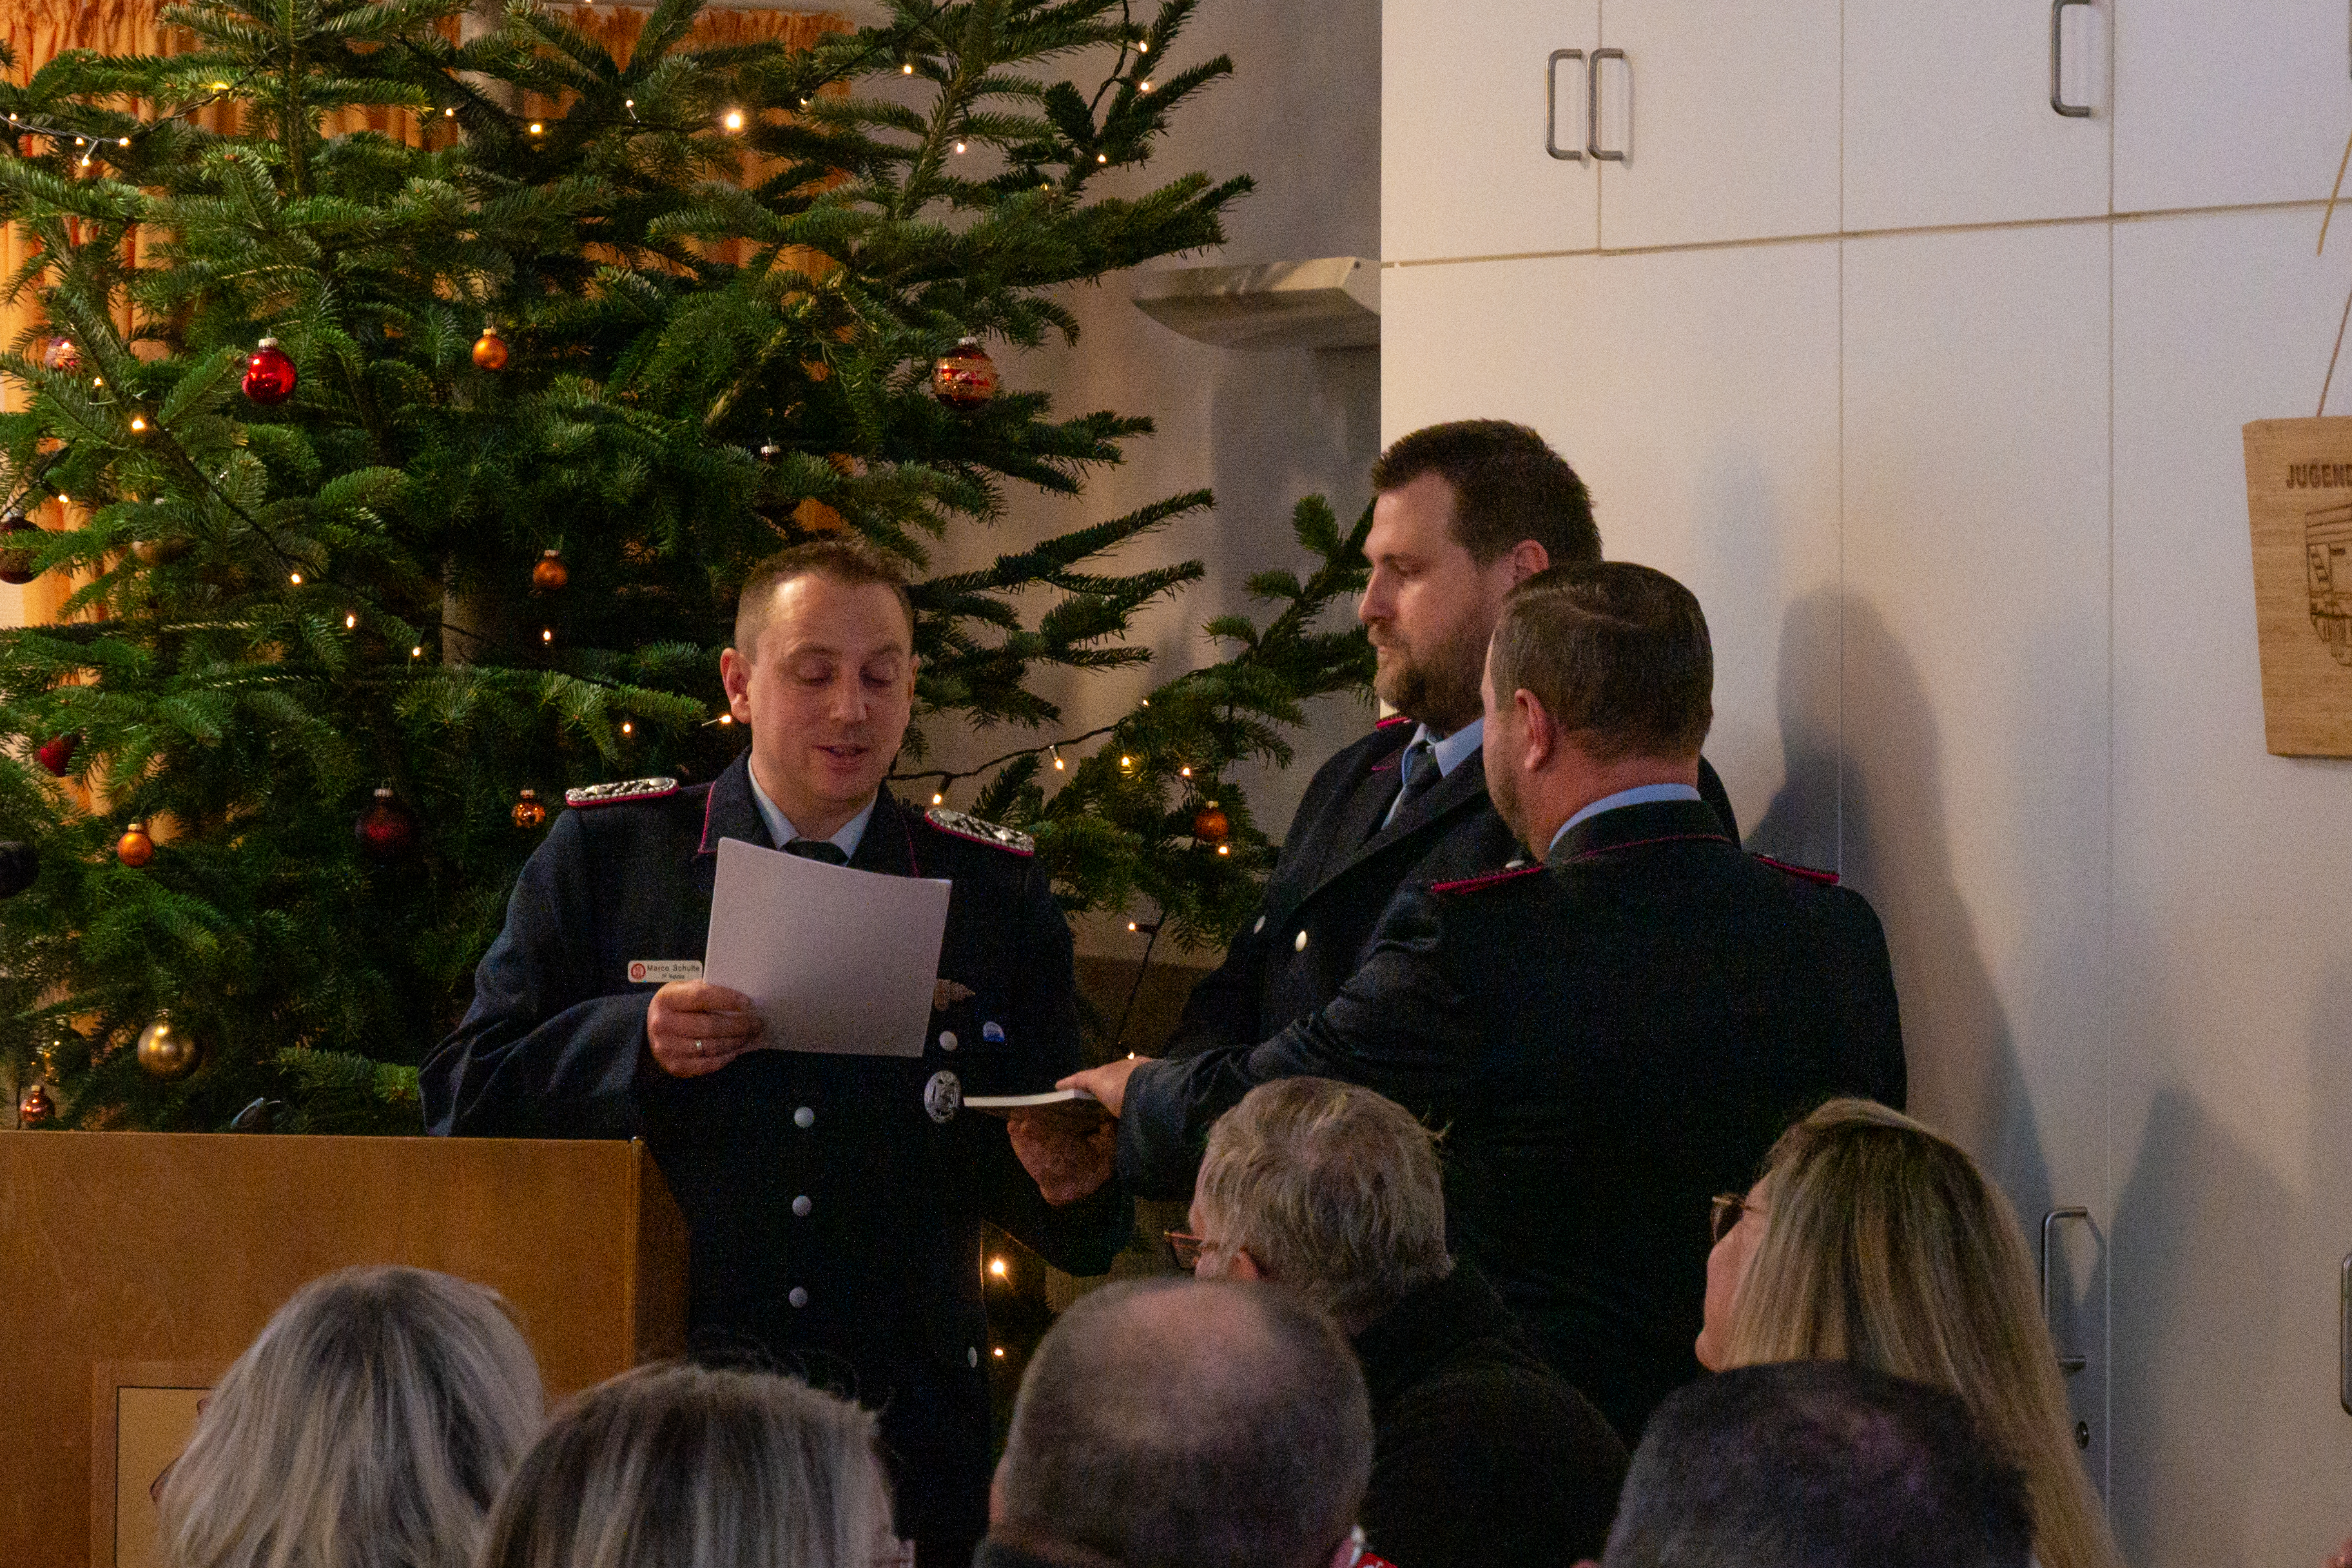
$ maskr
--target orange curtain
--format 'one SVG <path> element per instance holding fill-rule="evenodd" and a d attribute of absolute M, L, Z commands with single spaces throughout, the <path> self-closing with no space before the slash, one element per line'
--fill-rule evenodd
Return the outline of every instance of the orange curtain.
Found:
<path fill-rule="evenodd" d="M 61 52 L 85 48 L 109 54 L 168 54 L 194 47 L 186 32 L 163 26 L 159 16 L 165 0 L 0 0 L 0 37 L 16 57 L 9 78 L 20 85 Z M 852 25 L 835 15 L 711 9 L 700 15 L 688 40 L 695 46 L 720 46 L 774 39 L 796 49 L 809 47 L 827 33 L 848 30 Z M 23 588 L 0 583 L 0 624 L 32 624 L 54 620 L 75 584 L 59 573 L 47 573 Z M 649 13 L 626 6 L 583 5 L 563 10 L 563 16 L 625 62 Z M 323 128 L 331 135 L 369 129 L 410 142 L 419 134 L 413 115 L 400 110 L 349 110 L 329 117 Z M 11 343 L 42 320 L 37 305 L 26 299 L 0 305 L 0 342 Z M 13 226 L 0 226 L 0 276 L 12 276 L 34 252 L 28 237 Z M 64 506 L 51 502 L 35 517 L 46 527 L 65 526 Z M 226 130 L 234 109 L 226 106 L 204 111 L 203 122 Z M 761 172 L 747 162 L 746 178 L 757 179 Z M 22 393 L 8 390 L 11 402 Z"/>

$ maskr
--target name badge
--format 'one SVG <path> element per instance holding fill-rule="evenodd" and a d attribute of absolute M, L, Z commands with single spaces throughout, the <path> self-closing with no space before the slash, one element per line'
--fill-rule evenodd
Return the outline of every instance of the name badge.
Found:
<path fill-rule="evenodd" d="M 661 984 L 702 978 L 704 968 L 702 961 L 690 959 L 670 960 L 633 960 L 627 965 L 626 975 L 629 982 Z"/>

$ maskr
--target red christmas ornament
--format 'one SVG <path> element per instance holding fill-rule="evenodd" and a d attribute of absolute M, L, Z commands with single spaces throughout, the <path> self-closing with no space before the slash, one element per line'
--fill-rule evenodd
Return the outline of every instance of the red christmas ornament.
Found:
<path fill-rule="evenodd" d="M 360 816 L 355 824 L 355 836 L 362 852 L 378 861 L 391 861 L 404 857 L 415 848 L 417 835 L 416 821 L 413 813 L 396 799 L 388 785 L 374 790 L 373 802 Z"/>
<path fill-rule="evenodd" d="M 1194 817 L 1192 826 L 1194 838 L 1210 842 L 1221 842 L 1229 836 L 1231 830 L 1230 819 L 1214 800 L 1204 804 Z"/>
<path fill-rule="evenodd" d="M 241 386 L 244 394 L 256 403 L 267 406 L 281 403 L 292 395 L 299 379 L 296 365 L 274 338 L 264 338 L 248 358 Z"/>
<path fill-rule="evenodd" d="M 543 825 L 547 817 L 547 807 L 538 800 L 535 789 L 526 788 L 520 791 L 519 798 L 511 811 L 511 821 L 516 828 L 526 831 L 534 831 Z"/>
<path fill-rule="evenodd" d="M 43 365 L 53 371 L 68 372 L 78 370 L 80 364 L 80 356 L 77 346 L 68 338 L 60 336 L 52 339 L 45 348 L 43 355 Z"/>
<path fill-rule="evenodd" d="M 486 322 L 482 333 L 471 349 L 471 360 L 479 368 L 492 372 L 500 370 L 508 361 L 509 349 L 494 323 Z"/>
<path fill-rule="evenodd" d="M 50 737 L 37 749 L 37 759 L 45 769 L 54 776 L 62 778 L 69 771 L 71 761 L 81 737 L 79 734 L 63 734 Z"/>
<path fill-rule="evenodd" d="M 119 862 L 128 869 L 141 869 L 149 864 L 154 856 L 155 845 L 143 822 L 135 821 L 129 824 L 118 842 L 117 852 Z"/>
<path fill-rule="evenodd" d="M 18 549 L 0 549 L 0 582 L 21 586 L 33 581 L 37 575 L 30 551 Z M 12 507 L 0 516 L 0 534 L 36 533 L 39 529 L 22 510 Z"/>
<path fill-rule="evenodd" d="M 531 583 L 535 591 L 550 592 L 561 590 L 567 585 L 569 579 L 568 570 L 558 550 L 551 549 L 544 551 L 541 559 L 535 566 L 531 574 Z"/>
<path fill-rule="evenodd" d="M 988 403 L 994 397 L 999 384 L 996 368 L 978 339 L 962 338 L 952 351 L 935 361 L 931 384 L 938 400 L 959 412 L 971 412 Z"/>
<path fill-rule="evenodd" d="M 18 1107 L 18 1127 L 25 1129 L 37 1128 L 51 1119 L 56 1110 L 55 1103 L 45 1084 L 37 1082 L 26 1089 L 20 1097 Z"/>

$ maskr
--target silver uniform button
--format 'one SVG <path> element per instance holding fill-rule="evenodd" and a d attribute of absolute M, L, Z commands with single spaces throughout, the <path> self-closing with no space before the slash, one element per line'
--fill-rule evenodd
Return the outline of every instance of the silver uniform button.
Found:
<path fill-rule="evenodd" d="M 951 1052 L 957 1050 L 960 1042 L 956 1034 L 951 1030 L 942 1030 L 938 1037 L 938 1041 L 941 1050 Z"/>
<path fill-rule="evenodd" d="M 808 1293 L 804 1288 L 795 1286 L 790 1290 L 787 1296 L 788 1303 L 795 1309 L 804 1308 L 809 1301 Z"/>
<path fill-rule="evenodd" d="M 1252 927 L 1253 935 L 1262 932 L 1266 923 L 1266 915 L 1260 915 Z"/>
<path fill-rule="evenodd" d="M 798 1218 L 805 1218 L 812 1212 L 813 1207 L 812 1200 L 805 1195 L 795 1196 L 792 1201 L 791 1207 L 792 1213 Z"/>
<path fill-rule="evenodd" d="M 1297 935 L 1294 941 L 1294 950 L 1299 952 L 1305 951 L 1308 945 L 1308 935 L 1303 927 Z"/>
<path fill-rule="evenodd" d="M 804 1130 L 813 1126 L 815 1118 L 813 1109 L 805 1105 L 795 1110 L 793 1115 L 793 1124 L 798 1127 Z"/>
<path fill-rule="evenodd" d="M 969 1367 L 977 1368 L 979 1359 L 976 1346 L 968 1346 L 967 1358 Z"/>

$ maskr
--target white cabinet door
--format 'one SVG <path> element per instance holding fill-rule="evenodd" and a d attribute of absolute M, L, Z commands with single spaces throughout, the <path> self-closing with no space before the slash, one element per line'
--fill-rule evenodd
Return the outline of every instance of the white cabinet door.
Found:
<path fill-rule="evenodd" d="M 2317 1564 L 2352 1531 L 2352 1421 L 2338 1403 L 2338 1273 L 2352 1242 L 2352 760 L 2276 758 L 2264 751 L 2241 428 L 2246 421 L 2310 414 L 2346 282 L 2341 257 L 2314 258 L 2308 210 L 2173 217 L 2119 226 L 2115 247 L 2115 939 L 2117 1085 L 2114 1109 L 2116 1517 L 2125 1557 L 2137 1568 L 2207 1568 L 2217 1563 Z"/>
<path fill-rule="evenodd" d="M 1844 242 L 1843 522 L 1844 865 L 1885 922 L 1902 1000 L 1914 1111 L 1963 1141 L 2004 1186 L 2032 1236 L 2045 1211 L 2080 1205 L 2091 1223 L 2061 1227 L 2081 1257 L 2059 1269 L 2059 1345 L 2090 1361 L 2067 1385 L 2100 1480 L 2106 1455 L 2105 1280 L 2096 1238 L 2109 1226 L 2105 1104 L 2109 1047 L 2104 1009 L 2108 871 L 2108 238 L 2102 225 L 1856 238 Z"/>
<path fill-rule="evenodd" d="M 2063 5 L 2054 49 L 2050 10 L 2016 0 L 1847 0 L 1844 7 L 1843 220 L 1848 232 L 2095 215 L 2108 211 L 2112 94 L 2109 85 L 2109 0 Z M 2053 58 L 2061 103 L 2087 114 L 2063 115 L 2053 109 Z"/>
<path fill-rule="evenodd" d="M 1600 33 L 1605 55 L 1595 76 L 1601 97 L 1599 147 L 1622 161 L 1602 160 L 1601 242 L 1609 248 L 1642 248 L 1751 238 L 1835 234 L 1839 226 L 1840 6 L 1836 0 L 1604 0 Z"/>
<path fill-rule="evenodd" d="M 2352 25 L 2345 0 L 2117 0 L 2115 199 L 2116 211 L 2138 212 L 2325 198 L 2333 183 L 2352 115 Z"/>
<path fill-rule="evenodd" d="M 1837 245 L 1828 242 L 1698 252 L 1391 269 L 1383 279 L 1383 437 L 1389 440 L 1426 423 L 1474 416 L 1510 418 L 1537 427 L 1587 480 L 1608 554 L 1660 567 L 1693 589 L 1708 617 L 1716 663 L 1716 721 L 1706 747 L 1754 846 L 1808 864 L 1834 865 L 1838 809 Z"/>
<path fill-rule="evenodd" d="M 1587 57 L 1599 40 L 1599 0 L 1485 0 L 1468 6 L 1438 0 L 1388 0 L 1382 13 L 1381 215 L 1383 260 L 1393 261 L 1591 250 L 1598 244 L 1596 165 L 1585 153 Z"/>

